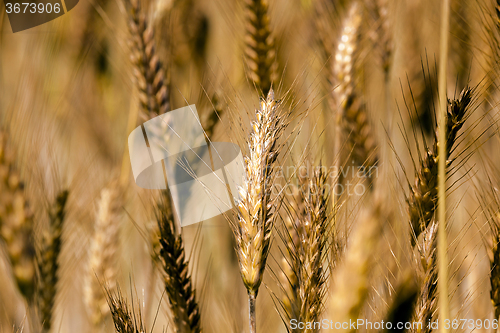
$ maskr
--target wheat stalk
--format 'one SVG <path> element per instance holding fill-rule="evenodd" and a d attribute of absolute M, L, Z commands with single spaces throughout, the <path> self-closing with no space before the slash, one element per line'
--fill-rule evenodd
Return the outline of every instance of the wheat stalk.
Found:
<path fill-rule="evenodd" d="M 14 278 L 19 290 L 26 300 L 31 301 L 33 297 L 35 289 L 35 250 L 33 244 L 33 218 L 24 193 L 24 186 L 15 167 L 15 154 L 8 144 L 7 132 L 0 131 L 0 194 L 1 198 L 0 203 L 0 235 L 4 243 L 12 268 Z"/>
<path fill-rule="evenodd" d="M 236 249 L 241 276 L 248 293 L 249 299 L 250 332 L 255 333 L 256 329 L 255 304 L 256 299 L 266 265 L 266 261 L 270 250 L 271 232 L 276 216 L 276 200 L 271 195 L 273 183 L 276 172 L 273 168 L 277 161 L 279 150 L 278 138 L 286 127 L 286 120 L 279 112 L 279 101 L 275 100 L 272 88 L 266 98 L 261 100 L 260 109 L 256 111 L 256 117 L 252 124 L 253 130 L 248 141 L 249 152 L 245 157 L 245 177 L 242 185 L 239 189 L 240 198 L 237 203 L 237 224 L 232 227 L 236 240 Z"/>
<path fill-rule="evenodd" d="M 288 319 L 296 319 L 301 322 L 318 322 L 323 309 L 326 292 L 326 284 L 327 274 L 323 268 L 323 264 L 328 255 L 327 239 L 329 235 L 328 230 L 330 222 L 329 201 L 329 188 L 327 182 L 327 175 L 322 167 L 320 170 L 316 170 L 310 179 L 299 178 L 300 189 L 296 189 L 295 200 L 292 199 L 289 207 L 290 215 L 285 221 L 287 231 L 285 235 L 286 243 L 286 249 L 289 255 L 285 260 L 283 269 L 284 277 L 282 285 L 285 292 L 282 301 Z M 318 330 L 298 329 L 292 332 L 318 332 Z"/>
<path fill-rule="evenodd" d="M 188 263 L 185 257 L 185 251 L 181 235 L 177 234 L 171 201 L 169 191 L 165 190 L 157 204 L 156 215 L 160 231 L 160 254 L 164 275 L 165 289 L 170 301 L 170 308 L 173 314 L 176 332 L 181 333 L 197 333 L 202 332 L 200 310 L 196 299 L 194 287 L 189 272 Z"/>
<path fill-rule="evenodd" d="M 245 51 L 246 59 L 249 75 L 252 80 L 258 89 L 266 96 L 271 89 L 276 71 L 274 42 L 271 33 L 269 25 L 268 5 L 266 0 L 246 0 L 246 24 Z"/>
<path fill-rule="evenodd" d="M 47 332 L 50 330 L 52 323 L 52 316 L 57 289 L 58 279 L 58 269 L 59 267 L 58 260 L 61 248 L 63 223 L 65 218 L 66 210 L 66 205 L 69 193 L 66 189 L 58 194 L 55 201 L 51 206 L 48 213 L 49 217 L 49 228 L 43 235 L 41 242 L 41 248 L 37 260 L 38 271 L 37 290 L 37 303 L 41 318 L 43 330 Z"/>
<path fill-rule="evenodd" d="M 99 327 L 108 313 L 109 309 L 103 287 L 112 292 L 116 289 L 116 263 L 119 239 L 119 210 L 121 203 L 120 188 L 115 184 L 113 184 L 102 190 L 98 206 L 93 236 L 91 242 L 88 265 L 84 283 L 84 298 L 91 321 L 95 327 Z"/>
<path fill-rule="evenodd" d="M 411 187 L 408 202 L 410 221 L 413 233 L 412 244 L 415 244 L 417 237 L 424 231 L 431 221 L 434 215 L 436 209 L 438 197 L 438 152 L 439 142 L 437 133 L 436 132 L 432 150 L 426 149 L 425 156 L 420 161 L 420 167 L 416 174 L 415 181 L 415 185 Z M 453 153 L 459 132 L 466 120 L 473 98 L 473 89 L 466 87 L 462 92 L 459 98 L 455 100 L 449 100 L 445 121 L 446 145 L 445 156 L 449 157 Z M 453 159 L 447 157 L 446 164 L 447 169 L 451 167 Z"/>

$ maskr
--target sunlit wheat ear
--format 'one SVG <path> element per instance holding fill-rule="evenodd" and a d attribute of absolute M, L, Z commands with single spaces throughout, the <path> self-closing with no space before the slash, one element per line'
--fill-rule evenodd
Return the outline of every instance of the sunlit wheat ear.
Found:
<path fill-rule="evenodd" d="M 274 78 L 276 70 L 275 59 L 276 57 L 273 38 L 270 29 L 269 24 L 268 7 L 267 0 L 245 0 L 246 4 L 246 25 L 245 48 L 246 62 L 251 80 L 255 83 L 256 87 L 261 90 L 265 97 L 271 88 Z"/>
<path fill-rule="evenodd" d="M 232 227 L 236 240 L 236 249 L 241 276 L 248 293 L 250 309 L 250 331 L 255 333 L 255 302 L 262 279 L 270 249 L 271 231 L 276 218 L 277 198 L 272 197 L 272 189 L 276 173 L 275 167 L 280 149 L 279 138 L 287 125 L 287 121 L 279 109 L 279 101 L 275 100 L 272 88 L 266 98 L 261 100 L 260 109 L 256 110 L 255 119 L 252 123 L 252 131 L 247 141 L 248 147 L 248 152 L 245 157 L 245 173 L 243 183 L 239 190 L 240 199 L 237 203 L 237 223 Z"/>
<path fill-rule="evenodd" d="M 390 70 L 391 60 L 394 47 L 393 43 L 392 24 L 389 14 L 389 0 L 377 0 L 371 1 L 365 1 L 368 11 L 373 20 L 373 26 L 369 31 L 369 35 L 372 40 L 376 50 L 379 55 L 379 60 L 386 76 Z"/>
<path fill-rule="evenodd" d="M 356 321 L 360 316 L 362 308 L 368 296 L 369 290 L 371 270 L 374 268 L 374 255 L 380 247 L 379 243 L 385 222 L 388 218 L 384 213 L 381 198 L 376 198 L 372 207 L 367 207 L 361 214 L 358 226 L 354 231 L 347 250 L 344 261 L 338 268 L 334 277 L 335 283 L 331 297 L 331 312 L 335 317 L 336 322 Z M 355 332 L 355 330 L 347 329 L 343 332 Z"/>
<path fill-rule="evenodd" d="M 13 150 L 9 147 L 7 134 L 2 131 L 0 135 L 0 236 L 3 241 L 6 252 L 10 260 L 15 281 L 21 293 L 25 299 L 31 302 L 35 289 L 35 250 L 33 244 L 33 218 L 26 199 L 24 191 L 24 186 L 15 167 L 15 162 L 16 158 Z"/>
<path fill-rule="evenodd" d="M 119 243 L 119 219 L 122 202 L 120 192 L 120 188 L 115 184 L 113 184 L 102 190 L 99 200 L 94 229 L 94 233 L 92 237 L 86 273 L 84 283 L 84 298 L 91 321 L 95 327 L 99 327 L 108 313 L 109 309 L 103 288 L 105 287 L 109 292 L 114 292 L 116 284 L 116 274 L 117 270 L 116 265 Z"/>
<path fill-rule="evenodd" d="M 160 233 L 160 256 L 166 292 L 168 297 L 176 332 L 183 333 L 197 333 L 202 332 L 201 323 L 201 315 L 196 296 L 195 290 L 189 270 L 189 264 L 185 252 L 183 241 L 181 235 L 176 232 L 175 221 L 169 190 L 162 191 L 161 199 L 157 202 L 156 211 L 156 217 L 159 225 Z"/>
<path fill-rule="evenodd" d="M 40 313 L 40 317 L 43 330 L 48 332 L 51 328 L 52 322 L 52 317 L 56 294 L 58 287 L 58 271 L 59 265 L 58 261 L 61 248 L 63 224 L 65 219 L 66 211 L 66 205 L 69 193 L 66 189 L 58 194 L 55 201 L 49 208 L 48 214 L 49 216 L 49 223 L 48 230 L 44 231 L 42 236 L 40 249 L 37 260 L 38 272 L 37 288 L 36 293 L 38 309 Z"/>
<path fill-rule="evenodd" d="M 341 34 L 334 57 L 333 70 L 333 75 L 335 87 L 332 92 L 335 103 L 338 109 L 336 122 L 337 128 L 335 147 L 335 154 L 343 160 L 349 155 L 352 160 L 359 165 L 371 167 L 377 163 L 376 142 L 372 127 L 370 123 L 366 107 L 359 89 L 357 77 L 359 76 L 360 30 L 361 23 L 363 18 L 360 4 L 355 1 L 350 6 L 348 14 L 343 23 Z M 341 143 L 347 139 L 345 146 Z M 340 152 L 341 146 L 344 151 Z M 345 162 L 341 161 L 341 165 Z"/>
<path fill-rule="evenodd" d="M 437 257 L 436 244 L 437 246 L 437 231 L 438 229 L 436 221 L 425 230 L 422 245 L 420 252 L 421 269 L 420 272 L 420 289 L 415 310 L 414 321 L 423 323 L 422 327 L 413 329 L 412 331 L 418 333 L 429 333 L 433 330 L 425 324 L 431 320 L 436 309 L 437 297 L 437 284 L 438 274 L 436 261 Z"/>
<path fill-rule="evenodd" d="M 115 329 L 117 333 L 145 333 L 146 331 L 144 326 L 144 322 L 142 317 L 142 313 L 139 309 L 137 316 L 133 307 L 133 303 L 131 307 L 129 305 L 123 296 L 119 288 L 118 288 L 113 292 L 106 290 L 106 298 L 112 318 L 114 323 Z"/>
<path fill-rule="evenodd" d="M 327 175 L 323 169 L 317 169 L 310 179 L 299 178 L 298 188 L 295 188 L 295 198 L 289 201 L 288 205 L 289 216 L 285 219 L 286 231 L 284 235 L 287 257 L 284 261 L 283 270 L 284 275 L 281 283 L 284 293 L 282 300 L 283 307 L 289 320 L 296 319 L 301 322 L 315 322 L 319 320 L 324 307 L 324 301 L 326 294 L 326 287 L 327 271 L 324 266 L 328 256 L 328 248 L 329 228 L 331 217 L 329 207 L 330 200 L 329 195 L 330 188 L 327 183 Z M 319 330 L 309 330 L 299 329 L 292 332 L 316 332 Z"/>
<path fill-rule="evenodd" d="M 170 110 L 169 91 L 167 84 L 163 66 L 156 53 L 156 49 L 154 33 L 152 25 L 146 19 L 146 14 L 141 7 L 140 0 L 126 0 L 127 7 L 129 10 L 129 15 L 128 20 L 131 37 L 130 49 L 131 53 L 131 59 L 134 66 L 134 72 L 136 81 L 136 85 L 139 91 L 139 97 L 142 108 L 141 116 L 142 120 L 148 120 L 158 115 L 166 112 Z"/>
<path fill-rule="evenodd" d="M 412 244 L 414 244 L 417 237 L 426 229 L 434 215 L 437 205 L 438 155 L 438 144 L 437 134 L 435 134 L 432 150 L 426 147 L 425 155 L 420 157 L 419 168 L 416 172 L 415 183 L 410 189 L 408 201 L 410 220 L 413 234 L 412 239 Z M 473 90 L 467 87 L 462 92 L 459 98 L 454 100 L 449 100 L 446 123 L 446 130 L 447 168 L 450 168 L 454 159 L 451 155 L 454 151 L 459 132 L 463 126 L 467 118 L 473 99 Z"/>

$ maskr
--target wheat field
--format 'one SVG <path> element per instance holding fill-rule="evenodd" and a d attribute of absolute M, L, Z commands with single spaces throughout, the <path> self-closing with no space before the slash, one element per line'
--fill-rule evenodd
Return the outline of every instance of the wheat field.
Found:
<path fill-rule="evenodd" d="M 249 333 L 300 332 L 497 332 L 500 315 L 500 89 L 500 1 L 492 0 L 81 0 L 73 10 L 47 23 L 13 34 L 4 4 L 0 4 L 0 333 L 35 332 L 104 332 Z M 144 189 L 135 182 L 128 136 L 160 116 L 194 103 L 203 129 L 203 144 L 232 143 L 242 151 L 242 170 L 233 193 L 226 183 L 232 207 L 198 223 L 183 226 L 174 182 L 162 189 Z M 185 200 L 189 210 L 196 212 L 198 202 Z"/>

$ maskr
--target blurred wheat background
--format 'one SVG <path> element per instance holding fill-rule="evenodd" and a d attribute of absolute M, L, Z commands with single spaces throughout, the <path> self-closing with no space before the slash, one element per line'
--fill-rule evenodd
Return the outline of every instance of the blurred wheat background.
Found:
<path fill-rule="evenodd" d="M 451 0 L 447 81 L 446 148 L 447 250 L 448 294 L 438 293 L 437 228 L 438 178 L 438 110 L 438 84 L 441 2 L 428 0 L 177 0 L 82 0 L 72 11 L 49 23 L 13 34 L 2 4 L 0 18 L 0 332 L 317 332 L 330 330 L 292 328 L 289 321 L 316 322 L 324 318 L 338 322 L 362 318 L 373 321 L 422 322 L 424 327 L 404 330 L 410 332 L 431 332 L 426 323 L 439 319 L 439 297 L 448 301 L 451 319 L 481 320 L 481 325 L 451 327 L 452 332 L 493 332 L 489 323 L 500 317 L 500 144 L 499 121 L 500 2 L 489 0 Z M 133 181 L 126 138 L 133 129 L 157 115 L 195 103 L 208 140 L 238 143 L 245 156 L 245 178 L 234 208 L 221 216 L 180 229 L 169 192 L 140 189 Z M 359 332 L 385 331 L 362 327 Z"/>

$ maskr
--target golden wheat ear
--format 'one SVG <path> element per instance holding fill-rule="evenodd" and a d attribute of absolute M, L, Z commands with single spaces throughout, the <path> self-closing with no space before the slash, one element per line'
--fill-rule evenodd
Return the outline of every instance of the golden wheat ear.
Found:
<path fill-rule="evenodd" d="M 375 192 L 374 199 L 372 206 L 366 207 L 361 213 L 359 223 L 354 231 L 345 255 L 344 261 L 336 270 L 334 278 L 335 284 L 332 291 L 331 298 L 331 310 L 336 322 L 355 321 L 359 318 L 368 297 L 372 270 L 375 263 L 373 254 L 379 250 L 381 235 L 382 235 L 384 226 L 391 217 L 387 215 L 383 202 L 378 192 Z M 348 329 L 343 332 L 356 332 L 352 329 Z"/>
<path fill-rule="evenodd" d="M 252 123 L 252 131 L 247 141 L 248 147 L 244 165 L 245 171 L 243 184 L 239 189 L 239 199 L 237 203 L 237 222 L 232 225 L 236 241 L 236 251 L 241 275 L 249 297 L 250 332 L 254 333 L 256 329 L 255 307 L 256 299 L 262 280 L 268 256 L 270 251 L 271 233 L 277 214 L 278 198 L 271 196 L 276 175 L 276 165 L 281 148 L 278 140 L 289 122 L 286 117 L 280 110 L 279 101 L 275 99 L 274 92 L 271 88 L 266 99 L 261 100 L 260 107 L 256 112 L 255 119 Z"/>
<path fill-rule="evenodd" d="M 122 200 L 121 189 L 116 182 L 101 191 L 101 195 L 99 199 L 94 228 L 94 233 L 91 240 L 87 269 L 84 281 L 84 299 L 90 319 L 95 328 L 100 327 L 109 311 L 108 305 L 106 301 L 106 296 L 103 290 L 103 286 L 110 292 L 114 291 L 116 284 L 116 279 L 117 269 L 116 264 L 119 247 L 119 235 L 120 209 L 122 206 Z"/>
<path fill-rule="evenodd" d="M 334 154 L 338 164 L 337 170 L 348 161 L 351 160 L 358 165 L 362 165 L 368 168 L 374 167 L 378 161 L 376 140 L 373 127 L 370 121 L 367 108 L 359 89 L 360 60 L 361 44 L 361 26 L 363 17 L 360 2 L 354 1 L 350 6 L 346 17 L 343 22 L 340 36 L 334 56 L 332 71 L 332 78 L 335 89 L 332 88 L 332 98 L 336 112 L 336 134 Z"/>
<path fill-rule="evenodd" d="M 173 316 L 174 324 L 177 332 L 196 333 L 202 332 L 200 307 L 199 308 L 194 285 L 189 270 L 189 263 L 186 257 L 183 241 L 181 235 L 177 233 L 169 190 L 164 190 L 156 205 L 156 216 L 160 232 L 160 257 L 166 291 Z"/>
<path fill-rule="evenodd" d="M 29 207 L 24 191 L 24 185 L 15 166 L 16 157 L 14 152 L 8 143 L 8 136 L 6 132 L 0 131 L 0 191 L 1 195 L 0 206 L 0 235 L 11 265 L 13 276 L 19 290 L 28 303 L 32 302 L 35 290 L 35 253 L 33 231 L 33 215 Z"/>
<path fill-rule="evenodd" d="M 37 257 L 38 278 L 37 283 L 36 298 L 42 326 L 44 332 L 48 332 L 51 328 L 52 324 L 52 318 L 58 285 L 59 256 L 61 251 L 63 226 L 66 214 L 66 205 L 69 194 L 69 191 L 65 190 L 59 193 L 49 209 L 48 213 L 49 219 L 49 226 L 42 236 L 40 250 Z"/>
<path fill-rule="evenodd" d="M 329 206 L 330 202 L 330 189 L 327 179 L 326 168 L 319 167 L 311 177 L 299 176 L 298 186 L 294 188 L 293 198 L 284 198 L 287 214 L 285 221 L 286 230 L 280 235 L 284 242 L 286 255 L 283 259 L 282 274 L 280 283 L 283 290 L 283 295 L 281 299 L 281 306 L 284 310 L 287 321 L 295 319 L 301 322 L 318 322 L 323 311 L 326 294 L 326 283 L 328 274 L 324 264 L 328 262 L 329 248 L 329 240 L 332 216 Z"/>

